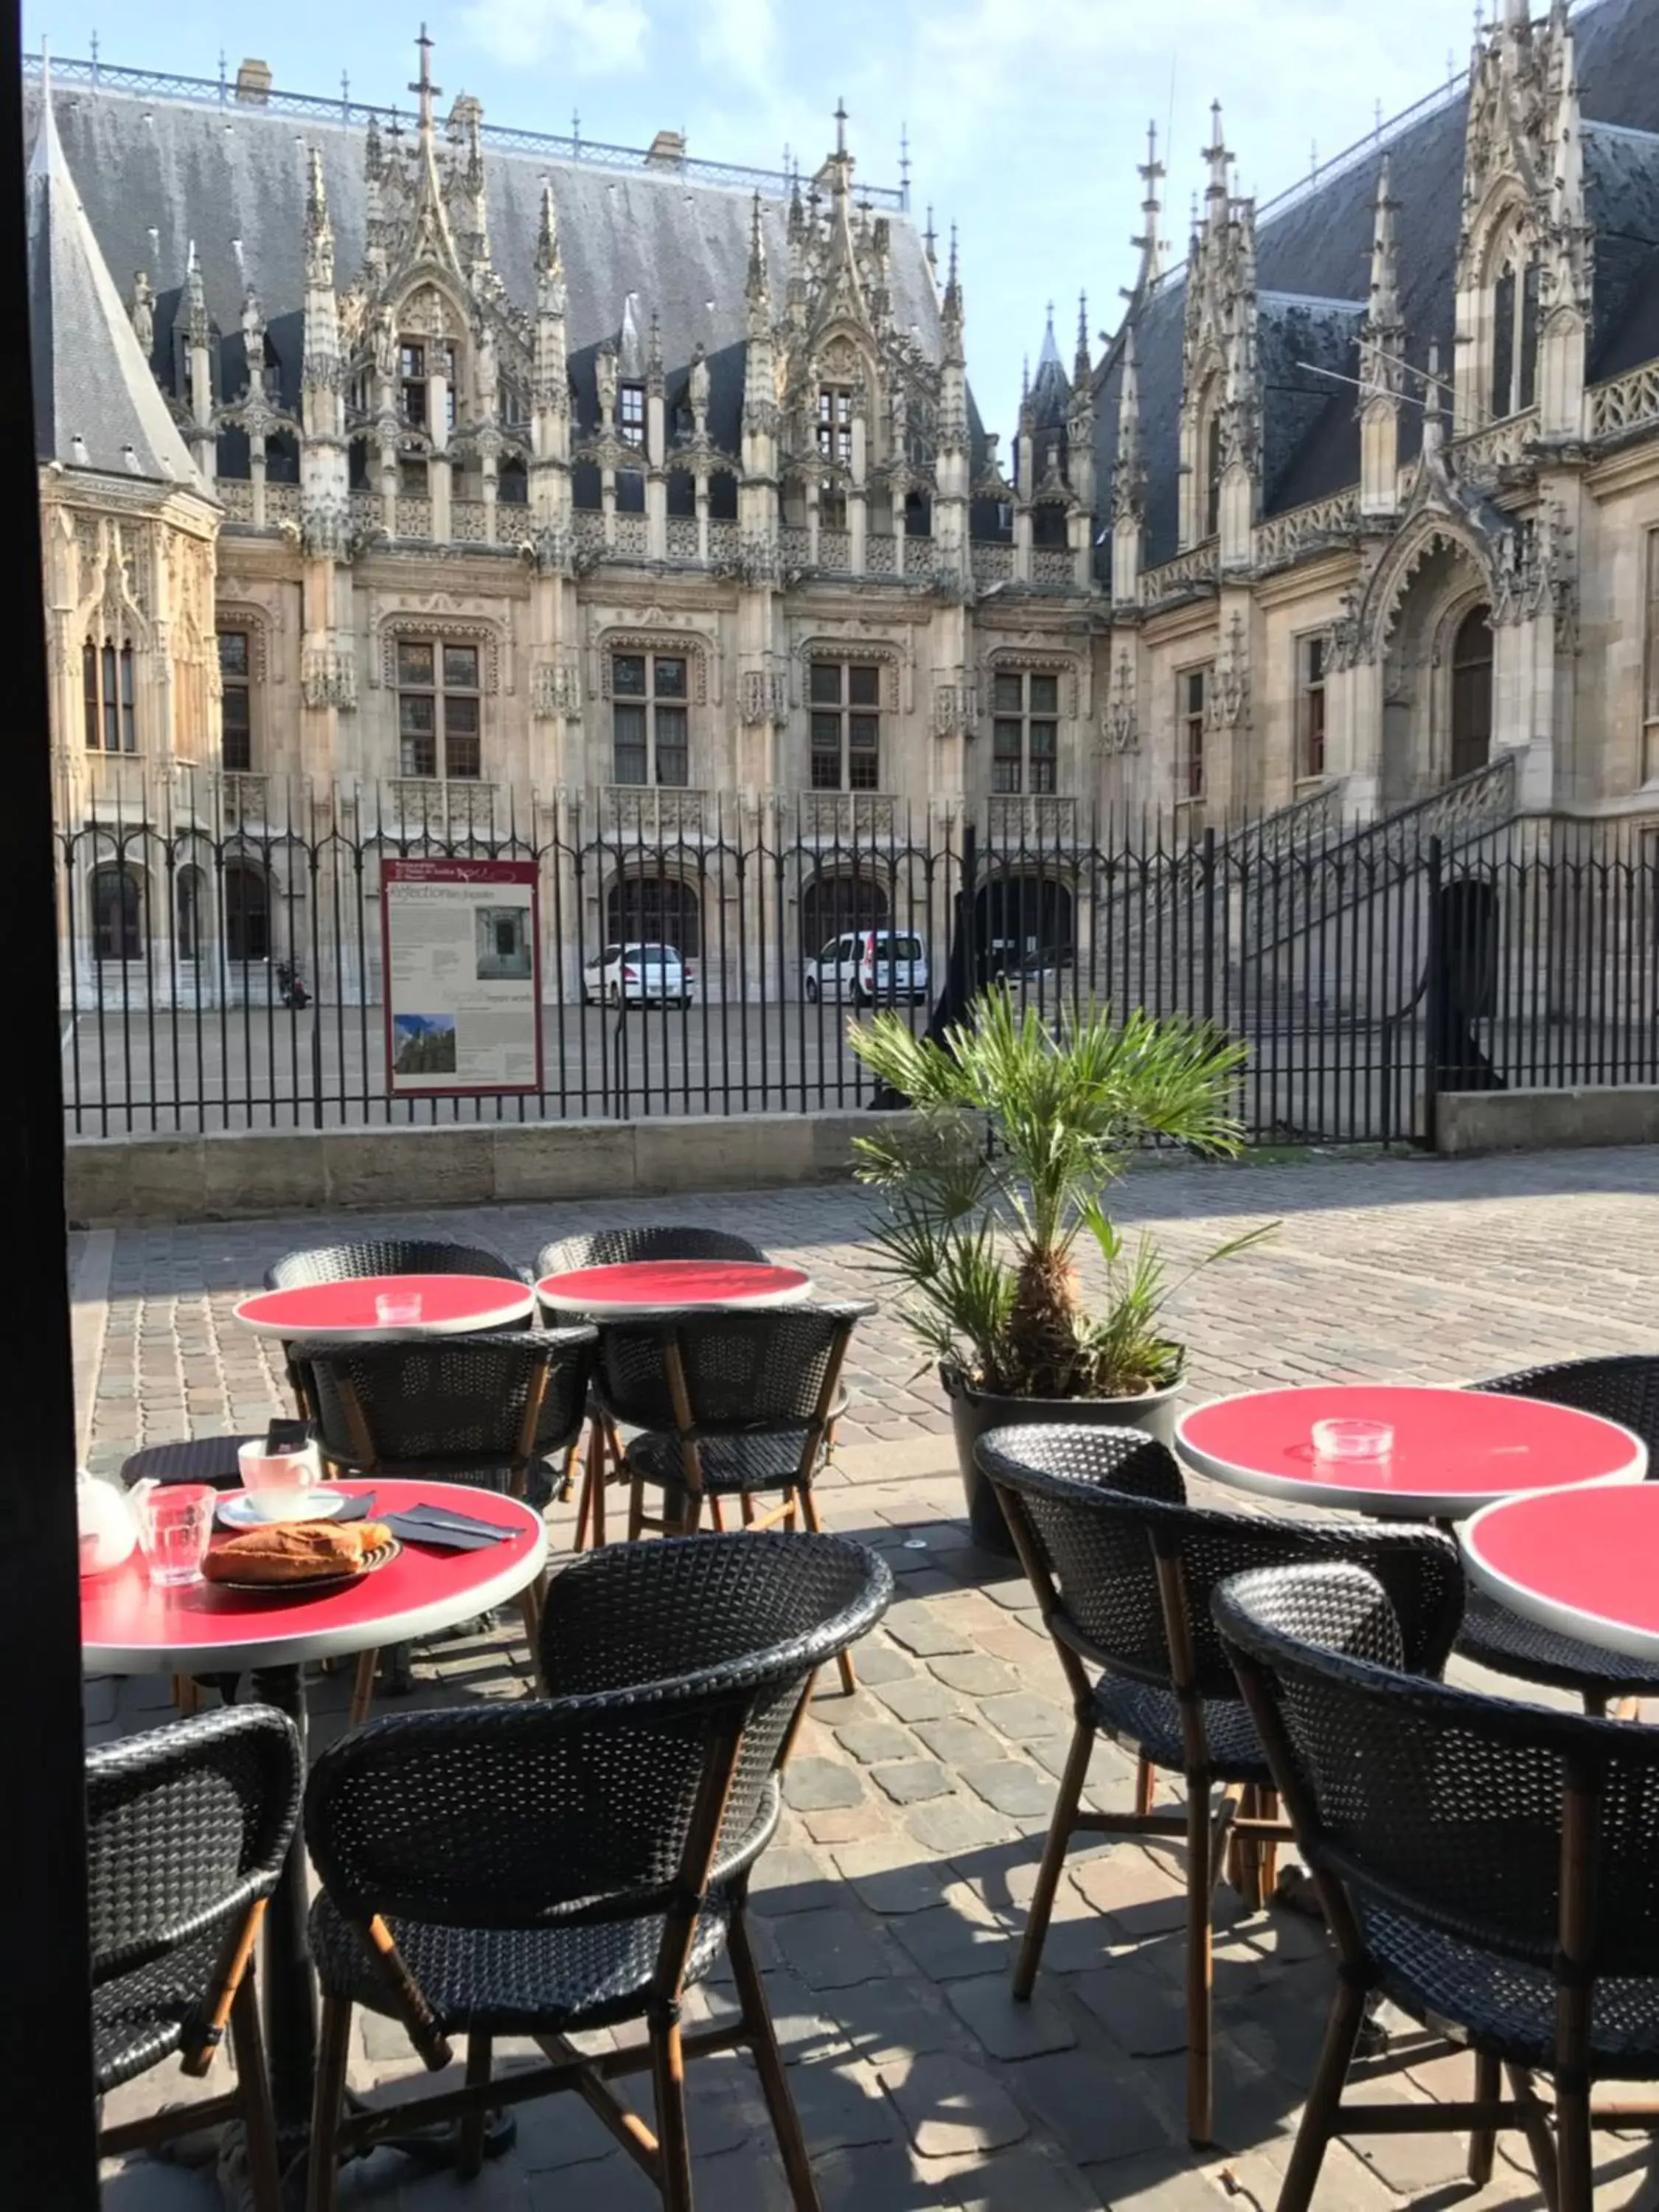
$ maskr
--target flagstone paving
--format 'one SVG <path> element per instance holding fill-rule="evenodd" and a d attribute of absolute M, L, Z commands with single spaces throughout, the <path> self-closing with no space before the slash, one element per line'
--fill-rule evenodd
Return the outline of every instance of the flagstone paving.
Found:
<path fill-rule="evenodd" d="M 1195 2154 L 1182 2133 L 1182 1888 L 1173 1854 L 1126 1844 L 1077 1850 L 1062 1887 L 1035 2002 L 1015 2005 L 1007 1983 L 1071 1721 L 1062 1680 L 1022 1582 L 969 1541 L 938 1388 L 897 1325 L 860 1239 L 868 1200 L 836 1189 L 375 1218 L 375 1232 L 418 1226 L 489 1242 L 521 1260 L 563 1231 L 641 1218 L 724 1222 L 808 1267 L 826 1291 L 884 1297 L 855 1344 L 842 1447 L 824 1486 L 826 1518 L 884 1552 L 900 1593 L 883 1627 L 858 1650 L 859 1690 L 815 1698 L 786 1783 L 787 1816 L 754 1884 L 757 1939 L 826 2211 L 1182 2212 L 1275 2203 L 1333 1978 L 1319 1929 L 1218 1892 L 1216 2147 Z M 1195 1395 L 1320 1378 L 1462 1380 L 1536 1362 L 1659 1343 L 1659 1155 L 1634 1151 L 1486 1163 L 1320 1159 L 1280 1167 L 1149 1169 L 1124 1190 L 1125 1218 L 1158 1234 L 1179 1268 L 1253 1223 L 1280 1219 L 1275 1238 L 1193 1282 L 1180 1300 Z M 76 1238 L 77 1342 L 90 1464 L 110 1469 L 143 1443 L 261 1425 L 284 1405 L 280 1358 L 230 1314 L 276 1253 L 329 1235 L 316 1219 L 137 1229 Z M 630 2212 L 654 2194 L 586 2109 L 569 2097 L 520 2109 L 516 2148 L 465 2188 L 383 2151 L 343 2178 L 340 2204 L 400 2212 Z M 1504 2136 L 1493 2184 L 1468 2191 L 1460 2137 L 1376 2137 L 1334 2147 L 1317 2202 L 1334 2212 L 1468 2203 L 1485 2212 L 1542 2203 L 1519 2139 Z M 788 2202 L 751 2070 L 732 2056 L 693 2069 L 691 2125 L 700 2212 L 767 2212 Z M 532 1694 L 526 1651 L 509 1630 L 433 1645 L 416 1657 L 416 1701 L 447 1705 Z M 1398 2021 L 1385 2056 L 1364 2069 L 1370 2094 L 1426 2100 L 1468 2096 L 1473 2063 Z M 110 2212 L 191 2212 L 221 2202 L 212 2169 L 136 2160 L 109 2173 Z M 1659 2166 L 1641 2135 L 1601 2138 L 1597 2207 L 1659 2206 Z M 165 1683 L 89 1683 L 88 1732 L 96 1740 L 166 1717 Z M 398 2029 L 360 2021 L 352 2079 L 379 2092 L 420 2074 Z M 1129 1759 L 1102 1745 L 1090 1773 L 1093 1799 L 1122 1805 L 1133 1784 Z M 111 2097 L 110 2118 L 187 2094 L 167 2068 Z M 343 1726 L 344 1674 L 316 1685 L 317 1740 Z M 730 2009 L 730 1983 L 719 1974 L 690 2001 L 700 2020 Z M 556 1553 L 568 1543 L 569 1509 L 554 1509 Z"/>

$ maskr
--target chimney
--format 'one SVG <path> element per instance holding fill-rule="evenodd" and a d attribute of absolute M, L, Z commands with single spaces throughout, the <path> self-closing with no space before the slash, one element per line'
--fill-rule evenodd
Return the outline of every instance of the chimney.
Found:
<path fill-rule="evenodd" d="M 683 168 L 686 154 L 684 134 L 676 131 L 662 130 L 656 134 L 646 157 L 647 166 L 675 170 Z"/>
<path fill-rule="evenodd" d="M 271 69 L 265 61 L 249 58 L 240 63 L 235 82 L 235 96 L 238 101 L 246 104 L 263 106 L 267 103 L 273 80 Z"/>

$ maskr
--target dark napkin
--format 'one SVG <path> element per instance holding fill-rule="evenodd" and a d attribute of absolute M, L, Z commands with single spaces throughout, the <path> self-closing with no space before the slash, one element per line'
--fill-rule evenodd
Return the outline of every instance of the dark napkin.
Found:
<path fill-rule="evenodd" d="M 493 1524 L 463 1520 L 459 1516 L 425 1518 L 426 1509 L 418 1508 L 383 1516 L 386 1524 L 401 1541 L 442 1550 L 469 1551 L 489 1548 L 497 1543 L 510 1540 L 513 1532 Z"/>

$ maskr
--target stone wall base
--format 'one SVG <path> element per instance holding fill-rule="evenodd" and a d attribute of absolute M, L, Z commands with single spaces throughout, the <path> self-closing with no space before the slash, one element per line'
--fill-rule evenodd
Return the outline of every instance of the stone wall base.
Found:
<path fill-rule="evenodd" d="M 1659 1086 L 1609 1085 L 1564 1089 L 1525 1088 L 1498 1091 L 1440 1094 L 1437 1103 L 1437 1152 L 1446 1156 L 1640 1145 L 1659 1142 Z"/>
<path fill-rule="evenodd" d="M 422 1211 L 441 1206 L 834 1182 L 852 1176 L 854 1138 L 881 1127 L 878 1115 L 853 1112 L 463 1125 L 70 1139 L 67 1147 L 66 1193 L 70 1220 L 78 1227 L 140 1218 L 180 1221 L 321 1211 Z"/>

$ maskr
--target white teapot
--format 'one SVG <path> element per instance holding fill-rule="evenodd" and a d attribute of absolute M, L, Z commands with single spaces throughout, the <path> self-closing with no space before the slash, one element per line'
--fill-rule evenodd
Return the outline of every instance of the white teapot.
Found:
<path fill-rule="evenodd" d="M 137 1542 L 137 1520 L 127 1496 L 114 1484 L 79 1470 L 76 1475 L 80 1573 L 83 1577 L 110 1571 L 125 1563 Z"/>

